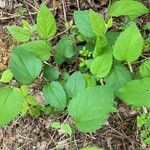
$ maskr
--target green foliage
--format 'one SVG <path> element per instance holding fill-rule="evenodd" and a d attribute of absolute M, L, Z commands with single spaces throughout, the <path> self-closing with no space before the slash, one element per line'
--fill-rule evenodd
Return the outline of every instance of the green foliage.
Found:
<path fill-rule="evenodd" d="M 37 31 L 41 38 L 45 39 L 53 37 L 56 33 L 56 23 L 53 15 L 49 10 L 44 3 L 40 6 L 40 7 L 37 17 Z"/>
<path fill-rule="evenodd" d="M 84 74 L 84 78 L 86 85 L 86 87 L 95 87 L 96 85 L 96 80 L 93 76 L 88 74 Z"/>
<path fill-rule="evenodd" d="M 9 66 L 13 74 L 15 79 L 24 84 L 27 84 L 32 82 L 37 78 L 41 71 L 42 65 L 41 61 L 35 56 L 35 54 L 29 51 L 27 51 L 19 47 L 15 47 L 17 48 L 14 48 L 9 61 Z"/>
<path fill-rule="evenodd" d="M 23 101 L 23 97 L 21 97 L 21 95 L 17 92 L 10 88 L 0 88 L 0 127 L 2 127 L 12 121 L 15 117 L 19 115 L 22 109 Z"/>
<path fill-rule="evenodd" d="M 112 93 L 107 86 L 98 86 L 96 87 L 84 89 L 77 93 L 72 99 L 69 104 L 68 109 L 69 114 L 74 118 L 76 125 L 77 128 L 82 132 L 94 132 L 102 126 L 103 124 L 107 119 L 112 109 L 113 101 L 113 95 Z"/>
<path fill-rule="evenodd" d="M 108 11 L 108 14 L 113 17 L 123 16 L 127 16 L 131 18 L 129 19 L 134 19 L 149 12 L 149 10 L 140 2 L 128 0 L 119 0 L 121 1 L 114 2 L 110 7 Z M 128 6 L 130 7 L 127 7 Z"/>
<path fill-rule="evenodd" d="M 8 29 L 12 36 L 18 40 L 18 41 L 23 42 L 28 42 L 32 34 L 30 31 L 22 27 L 20 27 L 13 25 L 14 26 L 9 26 Z"/>
<path fill-rule="evenodd" d="M 130 82 L 129 82 L 124 86 L 117 92 L 117 96 L 126 103 L 130 105 L 138 106 L 141 107 L 141 106 L 150 107 L 150 103 L 149 99 L 150 95 L 150 78 L 142 78 L 144 79 L 134 80 Z"/>
<path fill-rule="evenodd" d="M 141 115 L 137 117 L 137 127 L 140 128 L 140 135 L 143 142 L 148 145 L 149 148 L 150 146 L 150 113 L 142 113 Z"/>
<path fill-rule="evenodd" d="M 89 18 L 91 27 L 95 35 L 99 37 L 103 37 L 105 35 L 106 29 L 106 24 L 104 19 L 101 15 L 97 13 L 92 10 L 90 10 L 89 13 Z"/>
<path fill-rule="evenodd" d="M 7 83 L 8 83 L 12 80 L 13 76 L 13 75 L 10 69 L 5 70 L 2 74 L 2 78 L 1 76 L 0 82 Z"/>
<path fill-rule="evenodd" d="M 48 83 L 48 84 L 44 86 L 43 91 L 44 95 L 46 99 L 46 102 L 52 106 L 59 110 L 63 110 L 66 106 L 66 95 L 64 90 L 62 86 L 59 82 L 54 81 L 50 83 Z"/>
<path fill-rule="evenodd" d="M 110 73 L 109 74 L 105 79 L 106 84 L 107 84 L 113 88 L 114 90 L 115 91 L 116 91 L 122 87 L 128 82 L 131 81 L 131 77 L 130 73 L 125 66 L 121 65 L 122 64 L 115 63 L 112 68 Z"/>
<path fill-rule="evenodd" d="M 72 74 L 69 78 L 66 83 L 65 89 L 66 89 L 67 96 L 70 98 L 71 98 L 76 94 L 77 94 L 78 91 L 80 91 L 85 88 L 85 81 L 83 76 L 80 72 L 76 72 Z"/>
<path fill-rule="evenodd" d="M 50 116 L 60 113 L 70 116 L 63 123 L 55 122 L 51 125 L 61 133 L 64 133 L 72 137 L 73 134 L 74 124 L 80 132 L 94 132 L 102 127 L 111 112 L 117 111 L 114 102 L 114 98 L 118 96 L 122 101 L 129 105 L 140 107 L 144 106 L 150 108 L 149 96 L 150 98 L 150 61 L 145 58 L 145 61 L 141 60 L 141 53 L 147 51 L 149 47 L 149 37 L 145 38 L 138 28 L 138 21 L 130 22 L 139 16 L 146 14 L 148 10 L 143 4 L 137 1 L 122 0 L 114 2 L 108 9 L 107 21 L 98 13 L 92 10 L 75 11 L 73 16 L 75 24 L 71 28 L 67 35 L 59 38 L 57 44 L 55 39 L 56 29 L 56 22 L 53 15 L 49 10 L 44 3 L 40 7 L 37 16 L 37 23 L 32 25 L 23 19 L 22 26 L 12 26 L 8 27 L 8 31 L 19 41 L 26 42 L 13 48 L 9 62 L 9 68 L 2 73 L 1 82 L 2 88 L 0 88 L 0 128 L 8 123 L 21 113 L 22 115 L 29 114 L 38 118 L 43 113 Z M 44 95 L 45 101 L 39 102 L 32 92 L 34 88 L 39 90 L 43 88 L 43 93 L 39 92 Z M 127 16 L 119 26 L 115 24 L 114 16 Z M 18 83 L 14 85 L 11 81 L 14 76 Z M 147 131 L 143 131 L 142 136 L 147 137 Z M 134 70 L 139 65 L 139 74 Z M 130 72 L 126 66 L 127 62 L 130 68 Z M 50 44 L 52 39 L 55 45 Z M 149 141 L 149 136 L 146 140 L 147 144 Z M 148 27 L 142 28 L 148 31 Z M 89 150 L 94 148 L 85 148 Z M 110 27 L 111 30 L 107 31 Z"/>
<path fill-rule="evenodd" d="M 28 51 L 33 52 L 37 57 L 43 61 L 49 59 L 51 50 L 52 48 L 51 46 L 47 41 L 43 40 L 36 40 L 38 41 L 34 41 L 23 44 L 19 46 L 18 47 L 18 48 Z"/>
<path fill-rule="evenodd" d="M 112 51 L 110 47 L 105 47 L 105 49 L 103 53 L 94 59 L 90 67 L 90 69 L 93 75 L 94 75 L 99 78 L 101 78 L 106 77 L 109 73 L 111 69 L 112 63 Z"/>
<path fill-rule="evenodd" d="M 74 17 L 75 23 L 77 27 L 78 28 L 80 33 L 86 37 L 90 37 L 89 38 L 96 36 L 104 36 L 104 35 L 106 31 L 106 24 L 103 18 L 100 14 L 97 13 L 92 10 L 87 10 L 83 11 L 75 11 L 74 13 Z"/>
<path fill-rule="evenodd" d="M 80 33 L 86 37 L 94 37 L 95 35 L 93 30 L 92 29 L 89 17 L 89 11 L 87 10 L 83 10 L 85 11 L 75 11 L 74 14 L 74 20 L 76 25 L 79 30 Z"/>
<path fill-rule="evenodd" d="M 137 24 L 133 23 L 129 25 L 118 37 L 116 41 L 114 46 L 113 47 L 113 54 L 116 59 L 122 61 L 132 62 L 138 59 L 139 56 L 141 55 L 144 44 L 144 42 L 139 30 L 136 25 Z"/>
<path fill-rule="evenodd" d="M 143 77 L 150 77 L 150 60 L 148 60 L 143 63 L 141 65 L 139 69 L 140 75 Z"/>
<path fill-rule="evenodd" d="M 56 55 L 55 56 L 55 61 L 59 64 L 63 63 L 65 59 L 66 58 L 70 58 L 75 54 L 74 45 L 74 38 L 71 36 L 65 36 L 61 38 L 57 44 L 55 48 Z"/>
<path fill-rule="evenodd" d="M 44 68 L 44 72 L 43 70 L 44 74 L 44 77 L 49 81 L 53 81 L 58 79 L 60 74 L 60 72 L 58 70 L 51 66 L 45 65 Z"/>
<path fill-rule="evenodd" d="M 72 133 L 72 130 L 69 124 L 67 123 L 60 124 L 59 122 L 53 122 L 51 125 L 51 127 L 57 129 L 61 130 L 61 132 L 65 132 L 64 133 L 69 135 L 71 138 Z"/>

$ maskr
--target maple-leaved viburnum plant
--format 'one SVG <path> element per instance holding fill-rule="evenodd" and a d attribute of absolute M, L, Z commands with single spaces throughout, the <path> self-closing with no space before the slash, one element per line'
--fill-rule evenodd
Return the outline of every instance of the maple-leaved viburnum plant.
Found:
<path fill-rule="evenodd" d="M 136 22 L 136 18 L 149 12 L 149 11 L 141 2 L 128 0 L 124 1 L 120 0 L 120 1 L 115 2 L 108 8 L 106 20 L 98 13 L 92 10 L 75 11 L 73 15 L 75 25 L 70 28 L 70 33 L 60 38 L 57 44 L 53 46 L 50 42 L 55 36 L 57 28 L 54 17 L 45 4 L 42 4 L 39 9 L 37 16 L 36 24 L 32 26 L 25 20 L 22 21 L 22 26 L 9 26 L 8 29 L 12 36 L 22 43 L 21 44 L 13 48 L 9 61 L 8 69 L 2 73 L 1 82 L 3 82 L 3 87 L 0 88 L 0 128 L 11 122 L 17 115 L 29 113 L 30 107 L 37 108 L 32 110 L 38 113 L 39 109 L 45 109 L 48 104 L 53 112 L 61 112 L 66 111 L 73 121 L 70 125 L 75 127 L 82 132 L 95 132 L 96 130 L 101 128 L 108 118 L 110 113 L 114 111 L 115 103 L 115 98 L 118 98 L 127 104 L 132 106 L 142 107 L 140 106 L 150 107 L 150 60 L 143 60 L 139 69 L 139 72 L 132 72 L 132 64 L 138 60 L 144 49 L 144 40 Z M 43 95 L 45 99 L 43 103 L 39 104 L 32 92 L 32 87 L 41 80 L 43 80 L 40 84 Z M 123 27 L 113 33 L 109 28 L 113 28 L 113 17 L 120 17 L 121 15 L 124 19 Z M 15 87 L 11 80 L 14 78 L 19 84 Z"/>

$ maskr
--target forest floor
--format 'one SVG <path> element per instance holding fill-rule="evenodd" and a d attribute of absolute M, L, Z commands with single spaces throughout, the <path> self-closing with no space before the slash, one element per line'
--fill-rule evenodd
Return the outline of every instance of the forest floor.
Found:
<path fill-rule="evenodd" d="M 86 146 L 95 146 L 102 147 L 107 150 L 140 150 L 145 149 L 145 145 L 141 140 L 139 135 L 140 131 L 136 125 L 137 112 L 132 111 L 129 107 L 124 104 L 120 102 L 118 105 L 118 111 L 111 114 L 109 119 L 102 128 L 95 133 L 91 134 L 85 134 L 75 131 L 72 141 L 69 137 L 55 129 L 50 128 L 50 124 L 51 124 L 53 120 L 50 116 L 41 116 L 37 118 L 30 116 L 21 116 L 9 125 L 0 130 L 0 149 L 3 150 L 57 150 L 70 150 L 68 149 L 77 150 Z M 14 0 L 14 2 L 7 5 L 6 6 L 2 5 L 2 0 L 0 0 L 0 64 L 0 72 L 1 72 L 7 69 L 7 64 L 10 54 L 12 47 L 18 43 L 14 40 L 13 40 L 7 31 L 6 28 L 7 25 L 17 24 L 21 24 L 21 19 L 23 18 L 28 20 L 32 25 L 35 21 L 35 17 L 37 13 L 41 0 Z M 78 9 L 82 9 L 82 10 L 91 8 L 99 12 L 104 16 L 108 5 L 108 0 L 45 0 L 46 3 L 53 12 L 57 21 L 58 33 L 54 41 L 54 44 L 58 40 L 60 36 L 65 35 L 66 33 L 65 23 L 67 22 L 71 23 L 73 11 Z M 144 18 L 140 18 L 139 22 L 150 22 L 150 16 L 146 15 Z M 144 2 L 150 7 L 150 3 L 148 0 Z M 58 119 L 62 120 L 65 116 L 58 116 Z"/>

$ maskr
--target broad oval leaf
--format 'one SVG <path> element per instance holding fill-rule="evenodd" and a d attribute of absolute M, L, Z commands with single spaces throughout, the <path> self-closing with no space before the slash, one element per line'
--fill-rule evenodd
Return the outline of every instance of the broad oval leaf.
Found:
<path fill-rule="evenodd" d="M 109 17 L 110 16 L 116 17 L 121 16 L 128 16 L 132 19 L 134 19 L 149 12 L 149 10 L 140 2 L 128 0 L 119 0 L 121 1 L 114 2 L 110 7 L 108 10 Z M 130 7 L 127 7 L 128 6 Z"/>
<path fill-rule="evenodd" d="M 9 26 L 7 27 L 12 36 L 16 39 L 21 42 L 28 42 L 32 34 L 30 31 L 25 29 L 25 28 L 13 25 L 14 26 Z"/>
<path fill-rule="evenodd" d="M 44 40 L 36 40 L 38 41 L 34 41 L 23 44 L 18 46 L 18 48 L 19 46 L 21 50 L 22 49 L 33 52 L 37 57 L 43 61 L 49 59 L 50 55 L 50 53 L 52 49 L 51 45 L 46 41 Z"/>
<path fill-rule="evenodd" d="M 89 16 L 91 27 L 93 31 L 96 36 L 101 36 L 102 38 L 105 34 L 107 29 L 106 28 L 106 24 L 104 19 L 101 15 L 94 11 L 90 9 L 89 12 Z"/>
<path fill-rule="evenodd" d="M 71 98 L 79 91 L 85 88 L 86 85 L 85 82 L 83 75 L 78 71 L 76 72 L 71 75 L 66 83 L 66 87 L 65 85 L 66 92 L 68 97 Z"/>
<path fill-rule="evenodd" d="M 40 60 L 40 59 L 37 58 L 34 53 L 27 51 L 19 47 L 16 47 L 14 48 L 9 61 L 9 67 L 11 70 L 13 74 L 15 79 L 24 84 L 27 84 L 32 82 L 37 78 L 40 73 L 42 68 L 42 64 Z"/>
<path fill-rule="evenodd" d="M 141 76 L 144 77 L 150 77 L 150 60 L 148 60 L 143 63 L 142 64 L 140 67 L 139 71 Z"/>
<path fill-rule="evenodd" d="M 139 56 L 141 55 L 144 44 L 143 39 L 138 28 L 135 23 L 133 23 L 127 27 L 118 37 L 116 41 L 114 46 L 113 47 L 113 54 L 116 59 L 122 61 L 132 62 L 138 59 Z"/>
<path fill-rule="evenodd" d="M 104 124 L 108 117 L 110 112 L 111 112 L 113 104 L 113 95 L 109 88 L 106 86 L 96 86 L 98 87 L 88 88 L 83 90 L 77 93 L 70 102 L 68 108 L 69 115 L 71 115 L 74 119 L 77 127 L 79 131 L 84 132 L 93 132 L 102 127 L 103 123 Z"/>
<path fill-rule="evenodd" d="M 56 33 L 56 22 L 53 15 L 49 9 L 48 9 L 44 3 L 40 6 L 40 7 L 37 17 L 37 31 L 41 38 L 46 39 L 44 38 L 49 38 L 53 37 Z"/>
<path fill-rule="evenodd" d="M 110 74 L 105 78 L 105 80 L 106 84 L 110 86 L 114 89 L 115 92 L 123 86 L 128 82 L 131 81 L 131 77 L 130 73 L 125 66 L 124 66 L 120 64 L 115 63 L 111 70 Z"/>
<path fill-rule="evenodd" d="M 13 89 L 9 88 L 0 88 L 0 127 L 2 127 L 10 122 L 14 119 L 15 119 L 16 116 L 20 114 L 22 109 L 23 103 L 23 97 L 21 97 L 21 95 L 17 92 L 13 91 Z"/>
<path fill-rule="evenodd" d="M 150 107 L 150 78 L 142 78 L 144 79 L 134 80 L 130 82 L 129 82 L 117 92 L 117 96 L 122 100 L 129 105 L 132 105 L 142 107 L 140 106 Z"/>
<path fill-rule="evenodd" d="M 85 11 L 76 11 L 74 12 L 74 16 L 75 24 L 79 30 L 80 33 L 86 37 L 94 37 L 95 35 L 93 30 L 92 29 L 89 16 L 89 11 L 87 10 L 83 10 Z"/>
<path fill-rule="evenodd" d="M 43 91 L 43 93 L 47 103 L 56 108 L 60 111 L 62 111 L 66 106 L 66 95 L 64 90 L 62 86 L 59 82 L 54 81 L 50 83 L 48 83 L 48 84 L 44 86 Z"/>
<path fill-rule="evenodd" d="M 111 69 L 112 65 L 112 52 L 110 47 L 105 47 L 104 51 L 103 52 L 102 54 L 95 58 L 94 59 L 90 67 L 90 72 L 91 70 L 92 74 L 99 78 L 101 78 L 106 77 L 109 73 Z"/>

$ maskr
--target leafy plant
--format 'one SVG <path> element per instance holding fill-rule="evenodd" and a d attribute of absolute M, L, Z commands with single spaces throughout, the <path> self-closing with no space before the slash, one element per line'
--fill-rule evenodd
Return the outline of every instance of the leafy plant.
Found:
<path fill-rule="evenodd" d="M 141 134 L 140 132 L 141 139 L 142 139 L 144 143 L 148 145 L 149 148 L 150 146 L 150 113 L 142 113 L 141 115 L 137 117 L 137 127 L 141 129 Z"/>
<path fill-rule="evenodd" d="M 55 36 L 57 29 L 54 17 L 45 4 L 42 4 L 37 15 L 37 22 L 33 25 L 29 25 L 24 19 L 22 27 L 14 26 L 7 27 L 12 36 L 21 42 L 18 46 L 14 47 L 11 54 L 9 62 L 9 68 L 2 74 L 1 81 L 5 85 L 0 90 L 0 126 L 2 127 L 14 119 L 17 115 L 29 113 L 38 117 L 42 112 L 48 115 L 51 113 L 67 112 L 73 121 L 62 125 L 57 122 L 53 123 L 51 127 L 62 129 L 71 136 L 72 132 L 71 127 L 74 126 L 81 132 L 94 132 L 102 127 L 102 126 L 108 118 L 110 113 L 114 110 L 115 101 L 115 97 L 119 97 L 123 101 L 129 105 L 140 107 L 144 106 L 149 108 L 150 104 L 149 100 L 150 94 L 149 60 L 145 61 L 140 67 L 138 77 L 133 76 L 132 63 L 138 63 L 138 60 L 144 49 L 144 39 L 136 21 L 133 22 L 134 19 L 148 12 L 148 9 L 140 2 L 127 0 L 114 2 L 108 9 L 108 16 L 112 16 L 106 20 L 98 13 L 92 10 L 75 11 L 73 17 L 74 17 L 75 25 L 70 30 L 70 34 L 65 36 L 61 37 L 57 44 L 53 45 L 51 41 Z M 113 17 L 117 17 L 119 16 L 128 16 L 130 19 L 124 21 L 124 27 L 114 32 L 108 29 L 113 27 Z M 41 106 L 38 101 L 30 91 L 37 84 L 42 91 L 45 99 Z M 13 76 L 19 84 L 15 87 L 11 82 Z M 130 71 L 127 68 L 127 64 L 129 65 Z M 126 8 L 129 3 L 131 7 Z"/>

